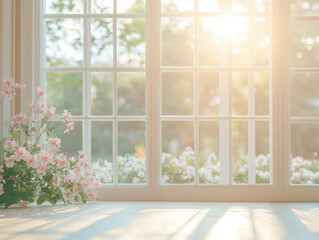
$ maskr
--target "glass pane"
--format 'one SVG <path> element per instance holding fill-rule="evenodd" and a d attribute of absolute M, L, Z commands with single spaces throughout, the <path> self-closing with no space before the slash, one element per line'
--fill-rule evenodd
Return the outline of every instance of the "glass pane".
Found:
<path fill-rule="evenodd" d="M 310 123 L 308 124 L 291 124 L 291 152 L 290 175 L 290 180 L 291 184 L 319 184 L 319 160 L 318 155 L 319 137 L 319 124 Z"/>
<path fill-rule="evenodd" d="M 220 22 L 218 18 L 210 18 L 206 17 L 208 18 L 200 18 L 199 23 L 199 63 L 200 65 L 209 66 L 218 66 L 220 63 L 220 51 L 219 51 L 221 43 L 220 28 L 218 24 L 220 24 Z"/>
<path fill-rule="evenodd" d="M 162 12 L 193 12 L 194 10 L 194 0 L 161 0 L 162 10 Z"/>
<path fill-rule="evenodd" d="M 46 0 L 45 3 L 45 12 L 49 14 L 69 14 L 67 13 L 76 14 L 83 13 L 83 0 L 71 0 L 73 1 L 67 0 Z"/>
<path fill-rule="evenodd" d="M 269 0 L 255 0 L 255 10 L 258 12 L 268 12 L 269 10 Z"/>
<path fill-rule="evenodd" d="M 291 33 L 291 40 L 290 63 L 291 67 L 301 67 L 318 68 L 319 66 L 319 31 L 317 32 L 316 32 L 295 31 Z"/>
<path fill-rule="evenodd" d="M 291 105 L 290 103 L 291 109 L 291 115 L 297 117 L 319 117 L 319 90 L 318 86 L 319 82 L 319 74 L 313 73 L 294 73 L 290 75 L 291 91 Z"/>
<path fill-rule="evenodd" d="M 118 62 L 119 66 L 124 67 L 141 67 L 145 66 L 145 19 L 133 18 L 135 19 L 118 19 L 118 28 L 117 32 L 118 36 Z"/>
<path fill-rule="evenodd" d="M 246 17 L 232 17 L 229 24 L 234 24 L 231 26 L 226 26 L 230 28 L 230 30 L 226 33 L 231 36 L 232 40 L 232 65 L 235 66 L 248 66 L 249 64 L 249 60 L 251 49 L 248 39 L 249 34 L 248 33 L 248 18 Z"/>
<path fill-rule="evenodd" d="M 233 124 L 233 159 L 232 163 L 233 175 L 233 183 L 236 184 L 248 184 L 248 168 L 249 170 L 248 163 L 248 122 L 246 121 L 234 121 Z"/>
<path fill-rule="evenodd" d="M 162 73 L 162 115 L 191 115 L 194 113 L 193 108 L 194 108 L 193 97 L 194 86 L 193 81 L 193 73 Z"/>
<path fill-rule="evenodd" d="M 194 149 L 194 127 L 193 122 L 188 121 L 186 122 L 168 121 L 162 123 L 162 150 L 161 161 L 162 177 L 161 182 L 164 184 L 177 184 L 194 183 L 195 171 L 195 157 L 193 149 Z"/>
<path fill-rule="evenodd" d="M 269 122 L 263 121 L 256 121 L 255 124 L 255 144 L 256 148 L 255 152 L 256 156 L 255 162 L 256 176 L 256 183 L 259 184 L 270 184 L 270 151 L 269 147 L 270 143 L 269 132 Z"/>
<path fill-rule="evenodd" d="M 91 126 L 92 124 L 92 130 L 91 134 L 92 139 L 91 146 L 92 162 L 92 166 L 93 170 L 96 175 L 97 179 L 98 179 L 103 183 L 113 183 L 113 131 L 112 122 L 92 121 Z"/>
<path fill-rule="evenodd" d="M 211 1 L 203 0 L 199 0 L 198 4 L 198 8 L 199 12 L 216 12 L 220 11 L 220 1 L 222 0 L 209 0 Z"/>
<path fill-rule="evenodd" d="M 46 25 L 46 65 L 50 67 L 62 66 L 65 67 L 72 67 L 81 66 L 83 61 L 83 20 L 79 19 L 47 19 L 45 23 Z"/>
<path fill-rule="evenodd" d="M 132 115 L 136 116 L 145 115 L 145 73 L 119 73 L 118 76 L 118 114 L 126 116 Z"/>
<path fill-rule="evenodd" d="M 220 180 L 220 172 L 219 149 L 219 121 L 213 122 L 199 122 L 199 184 L 218 184 Z"/>
<path fill-rule="evenodd" d="M 232 0 L 232 11 L 235 12 L 248 12 L 249 8 L 249 4 L 250 0 Z"/>
<path fill-rule="evenodd" d="M 291 3 L 290 8 L 291 15 L 295 15 L 314 16 L 319 16 L 319 4 L 318 0 L 290 0 Z"/>
<path fill-rule="evenodd" d="M 202 115 L 219 115 L 220 94 L 219 89 L 219 73 L 200 73 L 199 76 L 199 114 Z"/>
<path fill-rule="evenodd" d="M 162 64 L 165 66 L 188 66 L 193 65 L 194 49 L 194 33 L 193 20 L 185 18 L 166 18 L 162 20 Z"/>
<path fill-rule="evenodd" d="M 77 152 L 82 150 L 82 121 L 75 121 L 74 124 L 74 129 L 69 133 L 71 134 L 64 133 L 64 132 L 66 128 L 65 123 L 52 121 L 53 122 L 49 122 L 49 127 L 54 127 L 55 129 L 56 136 L 61 139 L 61 153 L 66 153 L 70 157 L 75 157 L 79 155 Z"/>
<path fill-rule="evenodd" d="M 93 72 L 95 73 L 91 73 L 91 114 L 94 115 L 112 115 L 113 95 L 113 82 L 112 75 L 111 73 L 101 72 Z"/>
<path fill-rule="evenodd" d="M 108 14 L 113 13 L 113 0 L 91 0 L 91 13 L 96 14 Z"/>
<path fill-rule="evenodd" d="M 270 46 L 270 35 L 268 31 L 263 31 L 259 29 L 260 30 L 255 31 L 255 66 L 269 66 Z"/>
<path fill-rule="evenodd" d="M 91 65 L 99 67 L 108 67 L 113 65 L 113 35 L 112 37 L 113 28 L 112 19 L 91 19 L 91 50 Z"/>
<path fill-rule="evenodd" d="M 232 114 L 235 115 L 247 115 L 248 113 L 248 96 L 249 92 L 248 87 L 248 75 L 247 73 L 237 72 L 233 72 L 232 75 Z"/>
<path fill-rule="evenodd" d="M 117 12 L 120 13 L 144 13 L 145 11 L 145 0 L 117 0 Z"/>
<path fill-rule="evenodd" d="M 60 115 L 62 114 L 64 109 L 66 109 L 74 115 L 82 115 L 82 73 L 78 73 L 72 72 L 74 73 L 64 72 L 48 72 L 46 76 L 46 84 L 47 84 L 46 88 L 47 92 L 46 99 L 48 106 L 56 106 L 56 113 Z"/>
<path fill-rule="evenodd" d="M 269 113 L 269 73 L 267 72 L 256 72 L 255 75 L 255 114 L 258 115 L 268 115 Z"/>
<path fill-rule="evenodd" d="M 134 122 L 136 121 L 124 122 L 120 121 L 118 124 L 118 155 L 117 159 L 118 171 L 118 182 L 125 184 L 142 184 L 146 183 L 146 164 L 145 141 L 145 122 Z"/>

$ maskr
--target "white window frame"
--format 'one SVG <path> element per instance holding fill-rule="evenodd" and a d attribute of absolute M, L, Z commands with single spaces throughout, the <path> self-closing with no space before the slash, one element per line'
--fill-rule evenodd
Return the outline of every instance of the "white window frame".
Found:
<path fill-rule="evenodd" d="M 160 173 L 159 168 L 160 144 L 159 140 L 160 133 L 159 114 L 160 98 L 158 90 L 160 86 L 160 59 L 159 38 L 155 38 L 147 43 L 147 59 L 154 59 L 146 64 L 147 75 L 147 94 L 149 102 L 147 106 L 147 128 L 149 140 L 148 149 L 148 162 L 149 182 L 146 186 L 124 185 L 103 185 L 98 188 L 100 200 L 126 200 L 155 201 L 247 201 L 251 202 L 270 201 L 283 201 L 287 202 L 306 201 L 319 201 L 319 187 L 314 185 L 291 185 L 289 178 L 289 164 L 290 160 L 289 147 L 289 99 L 288 64 L 287 57 L 288 49 L 287 42 L 289 35 L 289 0 L 280 1 L 273 1 L 272 8 L 272 80 L 272 127 L 272 136 L 273 156 L 272 160 L 273 176 L 271 185 L 171 185 L 160 185 Z M 40 14 L 40 0 L 23 0 L 21 4 L 21 63 L 22 67 L 21 72 L 22 82 L 27 84 L 29 90 L 22 95 L 22 110 L 26 108 L 26 103 L 31 101 L 33 97 L 33 89 L 40 84 L 42 77 L 40 73 L 41 65 L 41 52 L 39 48 L 41 41 L 40 31 L 41 27 Z M 147 40 L 152 36 L 160 36 L 160 0 L 147 0 Z"/>

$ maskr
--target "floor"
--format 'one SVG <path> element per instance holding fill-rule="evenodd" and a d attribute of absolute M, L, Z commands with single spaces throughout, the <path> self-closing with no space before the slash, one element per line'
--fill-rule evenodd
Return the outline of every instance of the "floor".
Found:
<path fill-rule="evenodd" d="M 199 240 L 206 239 L 221 240 L 234 239 L 247 240 L 251 239 L 266 240 L 297 239 L 304 240 L 319 239 L 319 203 L 303 203 L 283 204 L 261 203 L 186 203 L 130 202 L 97 202 L 92 203 L 73 205 L 46 206 L 23 208 L 0 209 L 0 239 L 46 240 L 65 239 L 75 240 L 88 239 L 100 240 L 113 239 L 135 239 L 140 240 L 145 239 L 150 240 L 165 239 L 169 240 L 186 239 Z"/>

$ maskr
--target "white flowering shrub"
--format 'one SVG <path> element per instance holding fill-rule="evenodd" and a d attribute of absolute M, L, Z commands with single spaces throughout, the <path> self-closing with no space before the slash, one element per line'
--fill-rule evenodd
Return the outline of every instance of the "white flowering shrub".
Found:
<path fill-rule="evenodd" d="M 161 158 L 162 170 L 161 183 L 166 184 L 186 184 L 195 182 L 195 155 L 193 150 L 188 147 L 181 155 L 177 156 L 167 153 L 162 153 Z M 137 157 L 134 155 L 129 155 L 125 156 L 119 156 L 117 160 L 118 164 L 118 183 L 130 183 L 137 184 L 146 182 L 146 159 L 143 157 Z M 290 180 L 292 184 L 319 184 L 319 160 L 306 160 L 301 157 L 296 157 L 291 159 L 291 163 L 290 167 L 291 173 Z M 199 158 L 199 184 L 220 184 L 220 162 L 213 152 L 207 159 Z M 270 155 L 259 154 L 255 160 L 256 184 L 270 184 Z M 248 184 L 248 156 L 238 155 L 233 161 L 233 183 L 238 184 Z M 113 164 L 108 161 L 99 160 L 92 164 L 96 178 L 103 183 L 113 183 Z"/>
<path fill-rule="evenodd" d="M 168 153 L 162 153 L 161 157 L 162 175 L 162 183 L 180 184 L 183 183 L 190 183 L 194 182 L 195 172 L 195 160 L 194 151 L 189 147 L 187 147 L 183 153 L 179 156 L 178 157 Z"/>
<path fill-rule="evenodd" d="M 290 180 L 292 184 L 319 184 L 319 159 L 307 160 L 302 157 L 298 156 L 291 159 L 290 170 Z"/>

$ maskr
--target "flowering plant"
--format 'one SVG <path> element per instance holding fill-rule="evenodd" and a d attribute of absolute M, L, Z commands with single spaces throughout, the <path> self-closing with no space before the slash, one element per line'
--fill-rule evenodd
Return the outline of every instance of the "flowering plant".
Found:
<path fill-rule="evenodd" d="M 62 201 L 66 203 L 77 202 L 81 201 L 85 202 L 89 199 L 97 199 L 96 192 L 92 190 L 93 185 L 97 185 L 98 183 L 92 173 L 86 154 L 80 151 L 78 157 L 68 157 L 67 153 L 60 153 L 61 141 L 54 133 L 54 128 L 47 124 L 50 120 L 58 120 L 63 122 L 66 126 L 65 133 L 69 134 L 73 130 L 74 126 L 71 120 L 71 114 L 65 109 L 62 117 L 57 117 L 55 113 L 55 107 L 47 107 L 44 101 L 45 92 L 39 88 L 36 91 L 36 96 L 30 107 L 27 115 L 20 113 L 10 118 L 6 123 L 3 116 L 5 99 L 13 99 L 16 94 L 16 90 L 26 87 L 20 84 L 15 84 L 13 79 L 3 81 L 0 91 L 2 116 L 1 127 L 0 150 L 2 164 L 0 164 L 0 203 L 8 207 L 13 204 L 20 203 L 31 203 L 36 201 L 38 205 L 46 201 L 52 204 Z M 8 134 L 4 137 L 4 128 L 7 129 Z"/>

